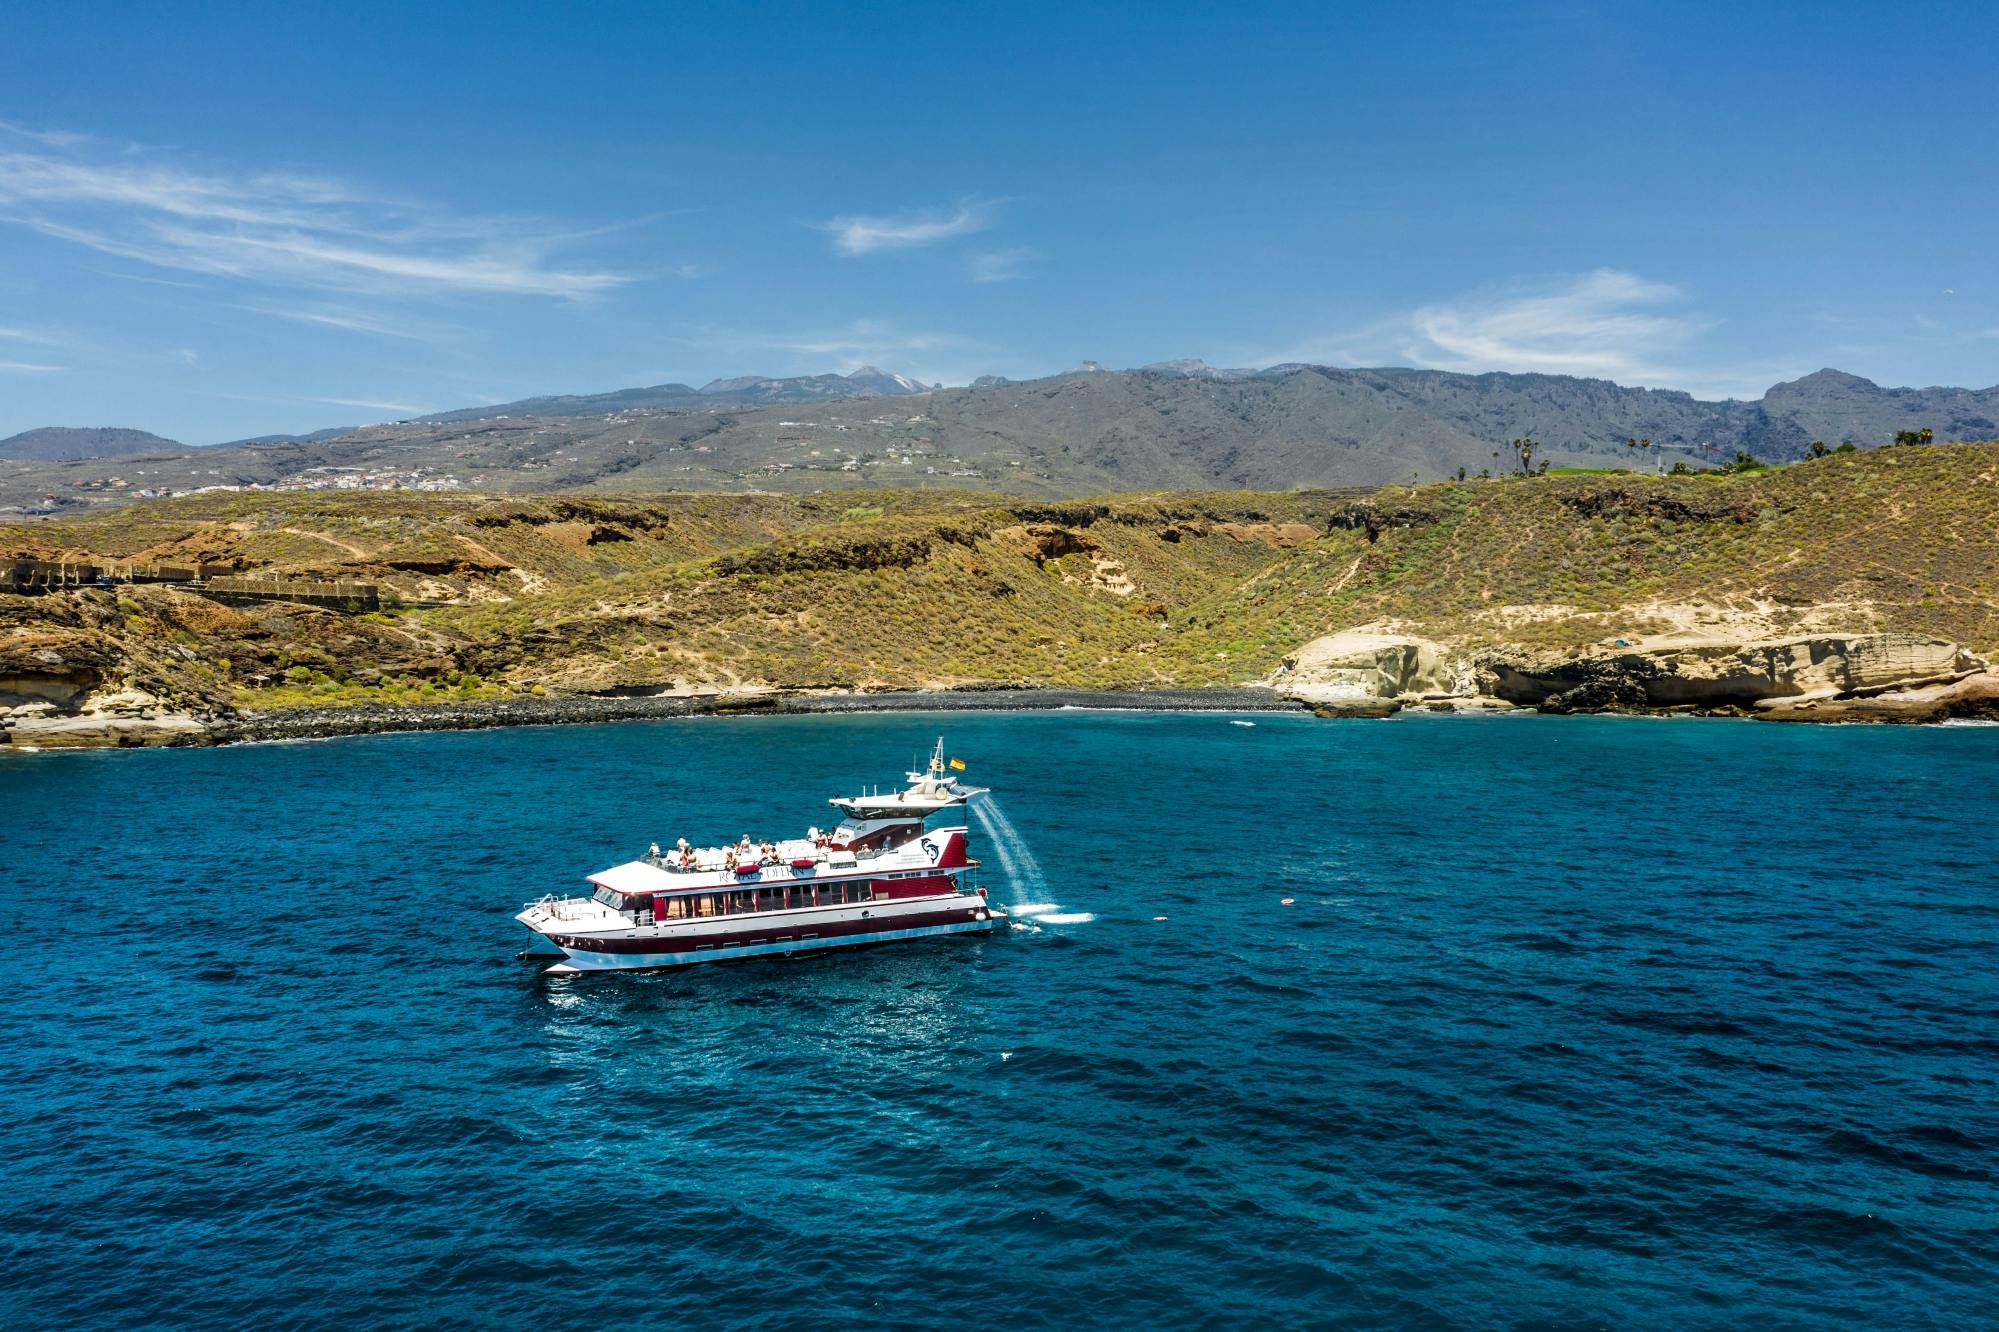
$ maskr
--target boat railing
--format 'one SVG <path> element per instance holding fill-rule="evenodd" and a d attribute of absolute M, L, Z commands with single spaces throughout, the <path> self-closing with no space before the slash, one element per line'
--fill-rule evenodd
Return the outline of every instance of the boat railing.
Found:
<path fill-rule="evenodd" d="M 547 894 L 536 900 L 525 904 L 523 909 L 539 909 L 554 919 L 567 921 L 581 919 L 583 914 L 580 908 L 586 905 L 596 905 L 595 898 L 587 896 L 581 897 L 566 895 Z"/>

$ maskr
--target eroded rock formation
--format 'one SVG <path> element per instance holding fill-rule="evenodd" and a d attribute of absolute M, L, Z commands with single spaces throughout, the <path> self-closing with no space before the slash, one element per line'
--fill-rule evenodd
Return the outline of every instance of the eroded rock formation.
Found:
<path fill-rule="evenodd" d="M 1988 669 L 1984 661 L 1953 642 L 1911 634 L 1822 634 L 1759 642 L 1706 641 L 1548 657 L 1504 649 L 1484 653 L 1477 670 L 1481 691 L 1507 702 L 1552 713 L 1629 708 L 1757 709 L 1787 702 L 1851 698 L 1953 683 Z"/>

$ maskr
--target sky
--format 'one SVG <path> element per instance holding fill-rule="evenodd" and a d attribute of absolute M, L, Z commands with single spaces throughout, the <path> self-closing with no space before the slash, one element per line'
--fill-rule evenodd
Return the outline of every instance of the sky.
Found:
<path fill-rule="evenodd" d="M 538 394 L 879 367 L 946 384 L 1196 356 L 1222 366 L 1313 363 L 1553 372 L 1740 398 L 1828 365 L 1892 385 L 1999 383 L 1999 5 L 1950 3 L 1361 5 L 559 4 L 25 4 L 0 9 L 0 436 L 39 425 L 127 425 L 195 444 L 391 419 Z"/>

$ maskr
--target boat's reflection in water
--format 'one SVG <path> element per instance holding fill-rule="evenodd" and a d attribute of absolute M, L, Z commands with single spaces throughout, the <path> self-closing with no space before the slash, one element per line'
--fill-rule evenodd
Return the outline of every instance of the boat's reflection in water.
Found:
<path fill-rule="evenodd" d="M 715 1079 L 783 1067 L 794 1077 L 800 1064 L 853 1058 L 918 1065 L 974 1049 L 979 1025 L 969 1014 L 966 994 L 978 991 L 978 974 L 1005 934 L 961 936 L 776 958 L 717 963 L 684 970 L 543 975 L 526 1002 L 542 1010 L 538 1030 L 548 1065 L 583 1079 L 662 1088 L 698 1069 Z"/>

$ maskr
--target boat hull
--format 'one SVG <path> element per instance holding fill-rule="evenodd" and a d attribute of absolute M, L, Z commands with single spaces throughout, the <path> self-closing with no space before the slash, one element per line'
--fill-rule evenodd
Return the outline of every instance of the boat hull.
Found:
<path fill-rule="evenodd" d="M 645 970 L 872 945 L 927 937 L 993 932 L 1005 919 L 978 898 L 961 897 L 923 905 L 930 909 L 895 912 L 844 912 L 815 919 L 796 916 L 751 918 L 728 922 L 735 928 L 715 929 L 715 922 L 704 922 L 705 928 L 669 927 L 598 936 L 545 932 L 524 920 L 537 935 L 537 946 L 558 948 L 565 971 Z"/>

